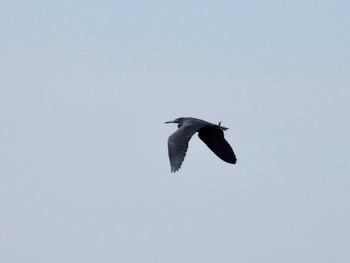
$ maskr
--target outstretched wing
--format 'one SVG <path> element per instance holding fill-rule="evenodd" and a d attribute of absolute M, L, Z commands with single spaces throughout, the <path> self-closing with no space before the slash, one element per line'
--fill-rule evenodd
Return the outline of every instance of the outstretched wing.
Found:
<path fill-rule="evenodd" d="M 237 160 L 235 155 L 231 147 L 228 142 L 224 139 L 224 135 L 223 131 L 216 126 L 205 126 L 199 130 L 198 135 L 201 140 L 221 159 L 226 162 L 230 163 L 235 164 Z"/>
<path fill-rule="evenodd" d="M 170 163 L 171 168 L 171 172 L 175 172 L 179 170 L 183 162 L 187 152 L 188 146 L 189 141 L 195 132 L 197 132 L 200 127 L 184 122 L 183 125 L 168 138 L 168 152 Z"/>

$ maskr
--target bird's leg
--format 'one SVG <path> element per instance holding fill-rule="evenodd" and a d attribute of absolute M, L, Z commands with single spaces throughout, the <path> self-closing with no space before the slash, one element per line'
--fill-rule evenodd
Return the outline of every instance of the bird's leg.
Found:
<path fill-rule="evenodd" d="M 223 131 L 225 131 L 229 128 L 221 126 L 221 120 L 217 126 L 217 128 Z"/>

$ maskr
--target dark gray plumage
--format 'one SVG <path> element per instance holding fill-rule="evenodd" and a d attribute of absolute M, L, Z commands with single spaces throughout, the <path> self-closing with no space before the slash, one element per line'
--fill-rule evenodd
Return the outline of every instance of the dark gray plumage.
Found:
<path fill-rule="evenodd" d="M 171 172 L 175 172 L 179 170 L 185 157 L 188 147 L 189 141 L 193 135 L 197 132 L 199 137 L 219 158 L 228 163 L 235 164 L 237 160 L 235 154 L 232 149 L 228 142 L 224 139 L 224 135 L 223 131 L 226 131 L 228 128 L 221 126 L 221 121 L 218 125 L 194 118 L 189 117 L 185 118 L 179 118 L 173 121 L 169 121 L 164 123 L 178 123 L 178 130 L 168 137 L 168 151 L 171 169 Z"/>

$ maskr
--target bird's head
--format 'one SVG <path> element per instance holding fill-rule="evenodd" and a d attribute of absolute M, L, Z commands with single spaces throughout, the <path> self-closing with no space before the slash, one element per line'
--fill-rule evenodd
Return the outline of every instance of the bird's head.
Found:
<path fill-rule="evenodd" d="M 182 118 L 178 118 L 172 121 L 168 121 L 164 123 L 166 124 L 173 123 L 178 124 L 178 128 L 180 128 L 182 125 L 185 118 L 181 117 Z"/>

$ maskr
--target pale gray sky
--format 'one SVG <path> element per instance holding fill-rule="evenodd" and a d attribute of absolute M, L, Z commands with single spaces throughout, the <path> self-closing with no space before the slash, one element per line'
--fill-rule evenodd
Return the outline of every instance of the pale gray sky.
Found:
<path fill-rule="evenodd" d="M 350 167 L 350 122 L 350 34 L 349 3 L 345 1 L 59 1 L 14 1 L 3 2 L 0 7 L 1 58 L 0 63 L 0 181 L 2 188 L 0 192 L 0 262 L 49 262 L 53 263 L 100 262 L 162 263 L 195 262 L 350 262 Z M 177 127 L 163 122 L 184 116 L 192 116 L 229 127 L 226 137 L 236 152 L 239 162 L 234 166 L 222 162 L 194 135 L 182 169 L 171 175 L 167 152 L 166 139 Z"/>

